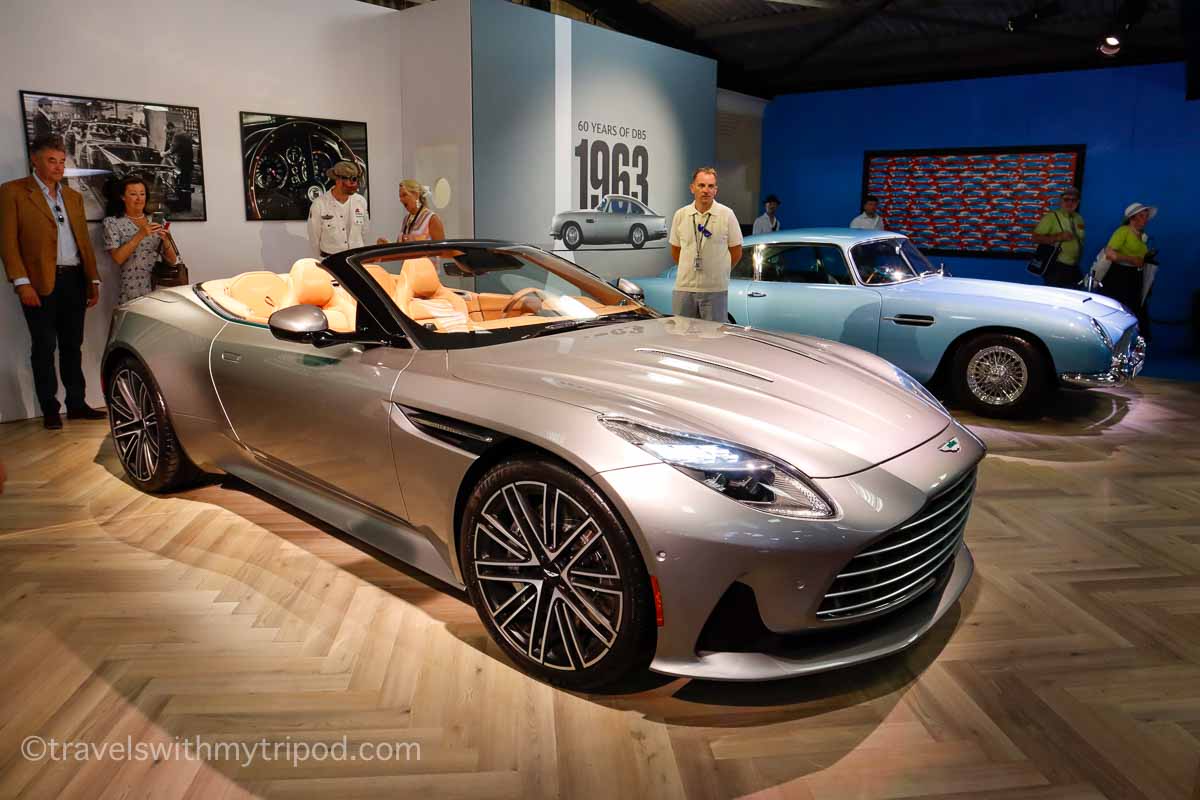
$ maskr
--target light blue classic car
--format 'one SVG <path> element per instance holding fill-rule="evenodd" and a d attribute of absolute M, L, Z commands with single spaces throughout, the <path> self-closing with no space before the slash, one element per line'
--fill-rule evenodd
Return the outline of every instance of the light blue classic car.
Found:
<path fill-rule="evenodd" d="M 1058 386 L 1097 387 L 1120 385 L 1136 376 L 1144 363 L 1145 347 L 1134 316 L 1118 302 L 1098 294 L 998 281 L 953 278 L 943 274 L 903 235 L 888 232 L 831 228 L 788 230 L 745 238 L 742 260 L 732 270 L 728 304 L 730 321 L 762 329 L 810 335 L 850 344 L 884 357 L 921 382 L 948 388 L 969 409 L 988 416 L 1016 416 L 1036 409 L 1050 390 Z M 648 305 L 669 314 L 676 269 L 674 265 L 657 277 L 636 279 Z"/>

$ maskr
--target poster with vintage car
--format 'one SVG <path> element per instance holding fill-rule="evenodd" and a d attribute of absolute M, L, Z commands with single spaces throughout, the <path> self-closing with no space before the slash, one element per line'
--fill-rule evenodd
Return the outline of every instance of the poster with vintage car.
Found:
<path fill-rule="evenodd" d="M 206 219 L 206 198 L 204 186 L 199 109 L 195 107 L 29 91 L 20 91 L 27 149 L 38 136 L 54 134 L 62 136 L 67 153 L 67 185 L 82 193 L 88 221 L 99 221 L 105 216 L 109 187 L 129 173 L 137 173 L 147 181 L 149 211 L 163 211 L 173 221 L 202 221 Z"/>
<path fill-rule="evenodd" d="M 334 183 L 325 173 L 340 160 L 357 163 L 362 171 L 358 192 L 368 198 L 367 123 L 241 111 L 240 119 L 243 163 L 243 187 L 247 220 L 288 220 L 301 221 L 307 219 L 311 203 Z"/>

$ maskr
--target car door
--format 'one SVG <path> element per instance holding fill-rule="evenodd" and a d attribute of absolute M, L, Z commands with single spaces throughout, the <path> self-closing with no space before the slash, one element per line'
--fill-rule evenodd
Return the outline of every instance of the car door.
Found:
<path fill-rule="evenodd" d="M 763 329 L 805 334 L 842 342 L 873 352 L 877 349 L 881 302 L 880 294 L 872 288 L 856 286 L 841 247 L 828 243 L 782 243 L 757 246 L 755 254 L 755 278 L 747 292 L 747 318 L 750 324 Z"/>
<path fill-rule="evenodd" d="M 290 476 L 402 518 L 407 517 L 389 440 L 390 433 L 391 393 L 398 378 L 414 356 L 409 348 L 345 343 L 324 348 L 277 340 L 266 326 L 231 321 L 214 339 L 210 357 L 212 378 L 237 439 L 266 464 Z"/>
<path fill-rule="evenodd" d="M 612 197 L 607 200 L 604 214 L 600 215 L 597 219 L 597 240 L 610 243 L 623 241 L 627 238 L 629 221 L 628 214 L 629 210 L 628 203 L 625 199 Z"/>
<path fill-rule="evenodd" d="M 606 234 L 609 201 L 606 197 L 596 208 L 581 214 L 583 235 L 584 241 L 591 243 L 602 243 L 610 237 Z"/>

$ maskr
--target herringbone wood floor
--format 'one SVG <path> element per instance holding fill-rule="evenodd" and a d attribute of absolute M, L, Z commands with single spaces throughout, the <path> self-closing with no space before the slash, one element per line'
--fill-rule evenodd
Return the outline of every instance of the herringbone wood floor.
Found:
<path fill-rule="evenodd" d="M 529 680 L 501 659 L 463 598 L 230 480 L 166 498 L 146 496 L 124 483 L 103 423 L 72 423 L 56 434 L 31 421 L 0 426 L 0 450 L 11 476 L 0 502 L 0 797 L 395 797 L 559 797 L 1020 798 L 1196 798 L 1200 751 L 1200 385 L 1143 380 L 1130 390 L 1063 395 L 1050 419 L 1009 424 L 967 419 L 990 445 L 967 537 L 977 560 L 977 575 L 956 611 L 914 650 L 875 664 L 809 679 L 751 686 L 663 680 L 636 694 L 580 697 Z M 273 760 L 27 761 L 17 751 L 27 735 L 86 742 L 165 742 L 197 735 L 210 741 L 419 742 L 421 760 L 282 763 Z"/>

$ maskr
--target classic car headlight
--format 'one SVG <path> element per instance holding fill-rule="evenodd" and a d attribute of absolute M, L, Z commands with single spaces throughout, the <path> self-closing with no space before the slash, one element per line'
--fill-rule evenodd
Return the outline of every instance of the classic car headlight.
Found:
<path fill-rule="evenodd" d="M 1100 337 L 1107 349 L 1112 350 L 1113 348 L 1113 343 L 1110 336 L 1102 325 L 1095 318 L 1091 318 L 1091 322 L 1094 329 Z"/>
<path fill-rule="evenodd" d="M 600 421 L 611 431 L 710 488 L 746 506 L 765 513 L 803 519 L 827 519 L 834 516 L 833 505 L 799 471 L 766 455 L 713 438 L 652 427 L 623 419 L 602 417 Z"/>

